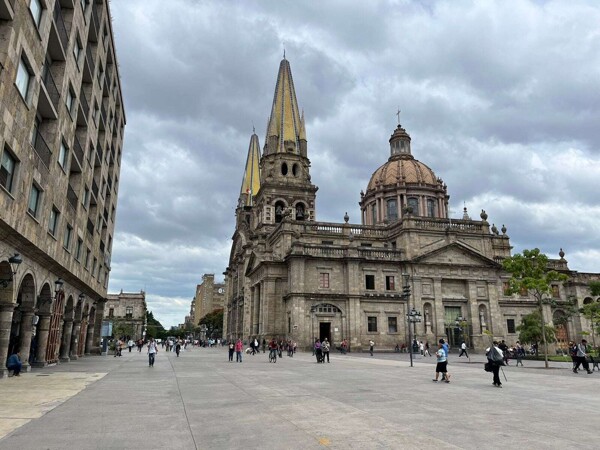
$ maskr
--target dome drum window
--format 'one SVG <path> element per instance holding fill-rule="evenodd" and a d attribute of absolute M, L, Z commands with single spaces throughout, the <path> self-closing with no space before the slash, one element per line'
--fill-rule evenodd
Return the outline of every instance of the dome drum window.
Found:
<path fill-rule="evenodd" d="M 292 169 L 292 173 L 296 178 L 299 174 L 299 168 L 298 164 L 293 164 Z"/>
<path fill-rule="evenodd" d="M 287 163 L 283 162 L 281 166 L 281 171 L 282 175 L 286 176 L 288 173 L 288 168 Z"/>

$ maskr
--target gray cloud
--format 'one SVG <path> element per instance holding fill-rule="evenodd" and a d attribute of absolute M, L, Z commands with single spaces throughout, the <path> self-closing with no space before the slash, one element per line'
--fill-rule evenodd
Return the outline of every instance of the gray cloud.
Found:
<path fill-rule="evenodd" d="M 203 273 L 214 273 L 219 281 L 227 264 L 236 204 L 253 123 L 262 145 L 283 47 L 291 64 L 299 105 L 305 109 L 312 179 L 317 186 L 317 220 L 340 222 L 346 210 L 355 224 L 361 219 L 358 203 L 372 173 L 389 157 L 388 139 L 396 125 L 395 108 L 402 108 L 401 121 L 411 135 L 414 156 L 431 167 L 448 185 L 454 216 L 462 216 L 463 201 L 475 218 L 483 207 L 498 227 L 505 223 L 516 251 L 537 246 L 554 257 L 562 246 L 573 269 L 598 272 L 600 207 L 595 188 L 600 170 L 600 36 L 597 32 L 600 6 L 588 1 L 544 2 L 525 1 L 483 2 L 334 1 L 325 3 L 263 2 L 213 2 L 169 0 L 169 14 L 164 14 L 164 2 L 156 0 L 113 1 L 111 5 L 127 118 L 110 291 L 146 289 L 149 306 L 166 326 L 182 322 Z"/>

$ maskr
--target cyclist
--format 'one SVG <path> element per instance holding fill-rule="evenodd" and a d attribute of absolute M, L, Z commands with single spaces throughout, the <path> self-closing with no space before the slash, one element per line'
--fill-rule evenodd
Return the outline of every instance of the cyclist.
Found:
<path fill-rule="evenodd" d="M 270 352 L 269 355 L 269 360 L 270 362 L 272 360 L 276 362 L 277 356 L 278 345 L 277 341 L 273 338 L 268 344 Z"/>

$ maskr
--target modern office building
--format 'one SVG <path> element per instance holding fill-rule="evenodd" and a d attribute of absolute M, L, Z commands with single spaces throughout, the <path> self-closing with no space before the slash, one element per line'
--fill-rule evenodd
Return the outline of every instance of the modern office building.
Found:
<path fill-rule="evenodd" d="M 19 349 L 26 366 L 47 365 L 80 357 L 97 349 L 111 265 L 125 116 L 108 0 L 0 0 L 0 346 L 1 376 L 7 355 Z"/>
<path fill-rule="evenodd" d="M 381 151 L 383 165 L 375 169 L 365 190 L 357 194 L 359 224 L 351 224 L 348 212 L 340 223 L 317 222 L 316 192 L 318 188 L 312 183 L 304 116 L 299 109 L 289 62 L 284 58 L 280 65 L 262 155 L 257 134 L 251 136 L 246 165 L 236 211 L 236 224 L 225 281 L 224 337 L 228 339 L 242 338 L 290 338 L 303 347 L 310 347 L 316 338 L 328 338 L 335 347 L 345 338 L 352 349 L 364 349 L 372 339 L 379 349 L 393 350 L 396 345 L 409 344 L 410 335 L 435 345 L 439 338 L 446 338 L 454 347 L 464 340 L 469 346 L 480 350 L 489 345 L 491 336 L 513 343 L 519 338 L 517 328 L 523 317 L 537 309 L 537 302 L 525 292 L 509 296 L 507 286 L 509 275 L 502 270 L 502 259 L 511 256 L 511 246 L 506 227 L 490 224 L 485 210 L 472 219 L 465 208 L 461 218 L 450 218 L 448 186 L 427 165 L 414 157 L 410 135 L 399 123 L 388 141 L 375 137 L 372 152 Z M 551 302 L 543 306 L 546 322 L 555 325 L 560 346 L 590 330 L 590 322 L 578 314 L 570 315 L 571 309 L 600 299 L 591 297 L 589 282 L 600 279 L 598 273 L 581 273 L 569 269 L 564 252 L 556 248 L 559 258 L 549 261 L 552 268 L 569 276 L 568 281 L 552 285 Z M 404 285 L 410 286 L 410 297 L 404 295 Z"/>
<path fill-rule="evenodd" d="M 190 311 L 191 321 L 193 326 L 197 326 L 202 318 L 208 314 L 219 309 L 223 309 L 224 303 L 224 283 L 215 283 L 214 274 L 204 274 L 202 278 L 202 283 L 197 285 L 195 298 L 192 301 Z"/>

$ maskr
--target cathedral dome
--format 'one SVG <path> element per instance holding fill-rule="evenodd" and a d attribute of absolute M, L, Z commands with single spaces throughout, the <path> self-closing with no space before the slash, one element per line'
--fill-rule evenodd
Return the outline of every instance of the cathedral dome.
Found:
<path fill-rule="evenodd" d="M 370 180 L 367 188 L 367 192 L 381 187 L 392 186 L 399 184 L 413 184 L 437 186 L 439 183 L 435 174 L 427 165 L 415 159 L 410 155 L 402 154 L 404 155 L 394 155 L 390 157 L 388 161 L 377 169 L 373 174 Z"/>

